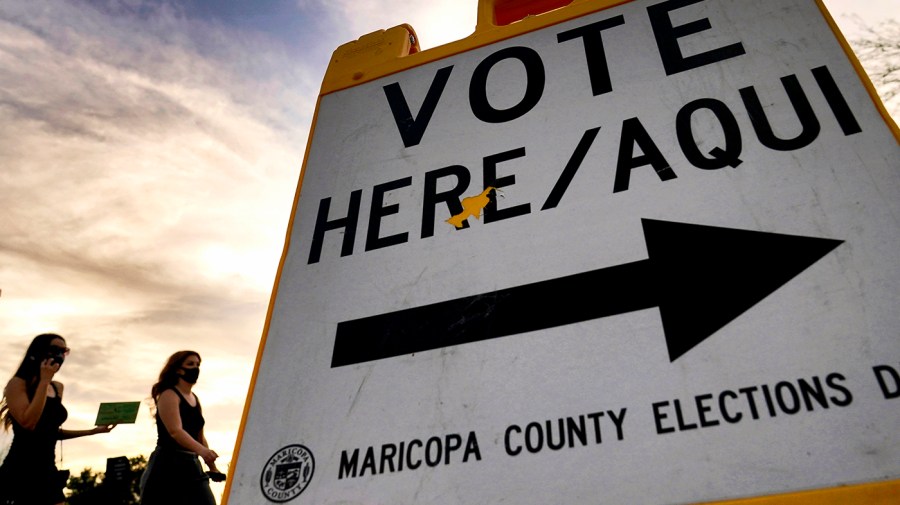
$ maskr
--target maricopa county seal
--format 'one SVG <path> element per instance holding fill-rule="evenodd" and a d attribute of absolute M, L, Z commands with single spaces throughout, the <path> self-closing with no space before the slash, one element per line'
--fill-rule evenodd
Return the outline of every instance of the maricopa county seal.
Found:
<path fill-rule="evenodd" d="M 270 457 L 263 469 L 260 480 L 262 494 L 270 501 L 280 503 L 286 502 L 295 498 L 305 490 L 314 474 L 315 466 L 314 458 L 310 450 L 303 445 L 295 444 L 284 447 Z"/>

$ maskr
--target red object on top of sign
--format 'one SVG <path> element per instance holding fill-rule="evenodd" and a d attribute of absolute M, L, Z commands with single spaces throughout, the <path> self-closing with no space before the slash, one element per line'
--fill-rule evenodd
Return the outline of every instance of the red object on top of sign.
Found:
<path fill-rule="evenodd" d="M 569 5 L 573 0 L 495 0 L 494 5 L 494 18 L 496 26 L 504 26 L 523 19 L 527 16 L 540 14 Z"/>

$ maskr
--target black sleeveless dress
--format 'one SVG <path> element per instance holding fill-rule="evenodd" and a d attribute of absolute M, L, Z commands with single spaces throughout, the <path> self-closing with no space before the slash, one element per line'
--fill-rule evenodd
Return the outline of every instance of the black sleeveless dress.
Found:
<path fill-rule="evenodd" d="M 151 455 L 141 481 L 141 505 L 215 505 L 215 501 L 209 486 L 209 480 L 201 465 L 199 456 L 183 447 L 171 437 L 158 413 L 156 419 L 158 439 L 156 448 Z M 179 411 L 183 429 L 195 440 L 200 441 L 200 436 L 205 422 L 199 400 L 193 408 L 176 388 L 171 388 L 179 396 Z"/>
<path fill-rule="evenodd" d="M 34 430 L 25 429 L 13 419 L 13 440 L 8 454 L 0 467 L 0 505 L 8 503 L 19 505 L 44 505 L 62 503 L 66 499 L 62 491 L 65 483 L 57 480 L 57 468 L 55 464 L 55 449 L 60 427 L 67 418 L 67 411 L 63 405 L 56 386 L 51 384 L 56 396 L 46 398 L 46 402 L 38 423 Z"/>

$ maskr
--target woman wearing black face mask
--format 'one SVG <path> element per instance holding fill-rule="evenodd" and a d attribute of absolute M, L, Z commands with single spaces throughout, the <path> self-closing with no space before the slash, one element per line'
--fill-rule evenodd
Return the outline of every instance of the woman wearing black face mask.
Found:
<path fill-rule="evenodd" d="M 147 467 L 141 479 L 141 505 L 215 505 L 215 500 L 209 487 L 208 478 L 203 471 L 199 458 L 205 461 L 211 472 L 218 472 L 215 463 L 218 455 L 209 448 L 203 432 L 205 422 L 199 400 L 192 390 L 198 378 L 201 359 L 198 353 L 191 351 L 179 351 L 171 356 L 160 373 L 158 382 L 151 387 L 151 395 L 156 405 L 155 413 L 158 437 L 157 446 L 149 458 Z"/>
<path fill-rule="evenodd" d="M 65 430 L 60 428 L 67 416 L 67 411 L 62 405 L 63 384 L 52 380 L 69 352 L 64 339 L 57 334 L 42 334 L 33 339 L 21 364 L 4 389 L 3 399 L 0 403 L 0 416 L 5 430 L 13 428 L 13 441 L 8 454 L 0 468 L 0 505 L 49 505 L 62 504 L 65 499 L 62 490 L 65 485 L 66 474 L 59 473 L 55 465 L 55 441 L 108 432 L 116 425 L 98 426 L 89 430 Z"/>

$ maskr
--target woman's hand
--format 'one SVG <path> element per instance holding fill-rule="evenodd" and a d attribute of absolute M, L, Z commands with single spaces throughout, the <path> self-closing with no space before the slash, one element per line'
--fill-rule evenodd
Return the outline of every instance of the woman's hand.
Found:
<path fill-rule="evenodd" d="M 212 468 L 216 468 L 214 463 L 218 456 L 216 452 L 207 448 L 199 453 L 199 454 L 203 459 L 207 465 Z"/>
<path fill-rule="evenodd" d="M 41 362 L 40 371 L 41 382 L 50 383 L 53 377 L 60 367 L 60 364 L 53 361 L 52 359 L 48 358 Z"/>
<path fill-rule="evenodd" d="M 118 425 L 116 424 L 111 424 L 109 425 L 99 425 L 90 430 L 92 435 L 93 434 L 108 433 Z"/>

